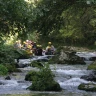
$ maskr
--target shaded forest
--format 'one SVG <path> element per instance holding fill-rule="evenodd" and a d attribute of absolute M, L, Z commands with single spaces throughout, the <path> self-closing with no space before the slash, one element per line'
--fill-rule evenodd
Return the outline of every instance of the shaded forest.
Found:
<path fill-rule="evenodd" d="M 7 41 L 9 37 L 12 38 L 10 37 L 14 38 L 13 41 L 13 42 L 17 39 L 25 40 L 26 39 L 33 39 L 36 41 L 38 37 L 42 39 L 47 38 L 48 38 L 48 40 L 61 42 L 65 44 L 74 45 L 94 45 L 96 40 L 95 35 L 96 37 L 96 1 L 94 0 L 7 0 L 0 0 L 0 10 L 1 8 L 0 15 L 0 42 L 4 41 L 3 42 L 3 43 Z"/>

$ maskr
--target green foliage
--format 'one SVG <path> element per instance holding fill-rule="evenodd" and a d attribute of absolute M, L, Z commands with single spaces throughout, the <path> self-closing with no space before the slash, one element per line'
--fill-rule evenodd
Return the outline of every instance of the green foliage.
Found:
<path fill-rule="evenodd" d="M 6 64 L 10 63 L 8 64 L 12 64 L 13 63 L 14 65 L 15 59 L 25 59 L 30 57 L 25 50 L 17 49 L 12 46 L 0 44 L 0 63 Z"/>
<path fill-rule="evenodd" d="M 7 68 L 9 73 L 14 72 L 22 72 L 18 69 L 17 68 L 17 67 L 15 63 L 13 64 L 14 63 L 10 64 L 5 64 L 3 65 Z"/>
<path fill-rule="evenodd" d="M 5 63 L 3 64 L 10 63 L 14 62 L 15 58 L 19 56 L 18 55 L 17 52 L 16 54 L 14 48 L 11 46 L 1 45 L 0 43 L 0 63 Z"/>
<path fill-rule="evenodd" d="M 60 91 L 61 89 L 59 84 L 54 81 L 54 76 L 51 71 L 49 67 L 49 65 L 45 65 L 45 67 L 40 70 L 38 74 L 39 75 L 37 75 L 33 78 L 32 85 L 27 89 L 38 91 Z"/>
<path fill-rule="evenodd" d="M 36 19 L 33 20 L 33 22 L 31 22 L 31 26 L 33 26 L 33 29 L 40 33 L 41 37 L 41 38 L 45 36 L 45 38 L 48 37 L 49 39 L 58 41 L 62 42 L 66 44 L 67 42 L 70 45 L 75 44 L 73 45 L 78 45 L 80 44 L 85 45 L 89 45 L 89 44 L 93 45 L 96 40 L 95 38 L 96 36 L 95 20 L 96 14 L 96 7 L 95 9 L 94 5 L 96 3 L 88 5 L 86 1 L 86 0 L 53 0 L 40 0 L 42 1 L 38 3 L 34 9 L 36 13 L 35 14 L 34 12 Z"/>
<path fill-rule="evenodd" d="M 30 65 L 33 67 L 42 68 L 43 67 L 43 63 L 38 61 L 32 61 Z"/>
<path fill-rule="evenodd" d="M 6 75 L 8 72 L 8 70 L 4 65 L 0 64 L 0 75 Z"/>
<path fill-rule="evenodd" d="M 89 65 L 87 69 L 90 70 L 96 70 L 96 62 L 94 63 Z"/>
<path fill-rule="evenodd" d="M 15 49 L 15 53 L 19 54 L 18 55 L 18 57 L 16 58 L 25 59 L 31 57 L 29 55 L 26 51 L 26 50 L 19 49 Z"/>
<path fill-rule="evenodd" d="M 38 39 L 38 35 L 34 33 L 39 33 L 39 36 L 41 36 L 41 38 L 45 36 L 45 38 L 47 37 L 52 40 L 57 41 L 59 40 L 61 42 L 66 44 L 66 43 L 70 45 L 75 44 L 90 45 L 88 44 L 93 45 L 96 40 L 96 27 L 95 29 L 96 21 L 96 6 L 95 8 L 96 1 L 94 0 L 87 0 L 91 2 L 90 5 L 89 3 L 88 5 L 86 0 L 37 0 L 39 1 L 35 0 L 34 4 L 33 2 L 29 3 L 25 2 L 25 0 L 1 0 L 0 3 L 0 10 L 1 8 L 0 15 L 0 41 L 1 41 L 3 36 L 5 36 L 9 34 L 13 34 L 13 35 L 18 33 L 18 38 L 20 38 L 24 41 L 27 37 L 35 41 L 39 40 Z M 33 36 L 34 35 L 36 36 Z"/>
<path fill-rule="evenodd" d="M 37 71 L 33 71 L 33 70 L 29 72 L 28 73 L 25 77 L 25 80 L 28 81 L 33 81 L 36 75 L 37 76 L 38 76 L 38 72 Z"/>
<path fill-rule="evenodd" d="M 61 15 L 63 10 L 64 10 L 70 5 L 68 4 L 72 5 L 74 3 L 73 0 L 70 0 L 73 2 L 71 2 L 67 0 L 64 1 L 60 0 L 43 0 L 37 5 L 36 9 L 33 10 L 35 10 L 37 15 L 36 14 L 36 18 L 32 24 L 34 28 L 36 28 L 38 32 L 41 32 L 41 34 L 46 35 L 47 35 L 53 31 L 56 31 L 57 33 L 58 29 L 60 29 L 60 25 L 64 24 L 63 23 L 62 20 L 63 22 Z"/>
<path fill-rule="evenodd" d="M 28 20 L 28 15 L 29 11 L 27 2 L 24 1 L 26 0 L 0 0 L 0 10 L 1 8 L 0 15 L 0 34 L 4 35 L 4 36 L 9 34 L 13 34 L 13 35 L 17 33 L 18 33 L 21 38 L 23 38 L 25 35 L 26 37 L 27 32 L 26 34 L 26 28 L 28 28 L 27 22 Z M 21 37 L 22 35 L 23 37 Z"/>
<path fill-rule="evenodd" d="M 96 84 L 90 83 L 88 84 L 80 84 L 78 87 L 78 89 L 87 91 L 96 92 Z"/>

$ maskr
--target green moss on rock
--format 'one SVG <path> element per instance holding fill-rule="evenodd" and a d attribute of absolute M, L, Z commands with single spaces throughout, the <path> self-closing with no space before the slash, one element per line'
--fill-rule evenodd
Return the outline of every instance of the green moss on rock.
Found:
<path fill-rule="evenodd" d="M 90 70 L 96 70 L 96 61 L 94 62 L 93 63 L 89 65 L 87 69 Z"/>
<path fill-rule="evenodd" d="M 27 81 L 33 81 L 35 76 L 39 75 L 38 74 L 38 72 L 36 71 L 31 70 L 33 71 L 28 72 L 28 74 L 26 74 L 25 79 Z"/>
<path fill-rule="evenodd" d="M 53 72 L 52 74 L 50 67 L 49 69 L 49 65 L 44 66 L 41 70 L 40 68 L 40 71 L 38 73 L 38 75 L 35 75 L 33 81 L 32 80 L 32 84 L 29 88 L 28 86 L 28 89 L 36 91 L 61 91 L 60 85 L 56 82 L 54 81 L 54 77 Z"/>
<path fill-rule="evenodd" d="M 76 55 L 75 56 L 76 52 L 76 51 L 73 50 L 69 47 L 64 46 L 66 47 L 61 46 L 63 47 L 59 47 L 57 50 L 56 55 L 52 57 L 49 61 L 49 63 L 54 64 L 56 63 L 61 64 L 86 64 L 83 59 Z"/>
<path fill-rule="evenodd" d="M 41 62 L 36 61 L 32 61 L 30 65 L 30 66 L 34 67 L 41 68 L 43 67 L 43 63 Z"/>
<path fill-rule="evenodd" d="M 91 83 L 85 84 L 83 83 L 79 85 L 78 88 L 78 89 L 88 91 L 96 92 L 96 84 Z"/>

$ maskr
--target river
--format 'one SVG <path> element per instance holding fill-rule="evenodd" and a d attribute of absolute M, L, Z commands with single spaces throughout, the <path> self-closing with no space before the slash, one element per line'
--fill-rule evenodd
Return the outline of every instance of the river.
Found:
<path fill-rule="evenodd" d="M 32 84 L 30 83 L 32 82 L 26 81 L 24 80 L 25 76 L 29 70 L 39 70 L 35 68 L 29 66 L 24 68 L 19 68 L 23 71 L 20 73 L 14 73 L 10 75 L 11 79 L 12 80 L 7 80 L 3 79 L 6 77 L 0 77 L 0 82 L 4 83 L 2 84 L 4 85 L 0 85 L 0 96 L 96 96 L 96 92 L 89 92 L 78 90 L 78 85 L 82 83 L 87 83 L 92 81 L 87 81 L 79 78 L 84 75 L 88 75 L 91 71 L 86 70 L 88 65 L 93 62 L 88 60 L 88 55 L 91 55 L 87 53 L 87 56 L 85 52 L 80 54 L 78 55 L 82 55 L 84 56 L 84 53 L 85 55 L 86 59 L 87 58 L 85 62 L 87 63 L 84 65 L 76 64 L 78 65 L 71 65 L 63 64 L 65 65 L 57 64 L 51 64 L 50 67 L 53 73 L 55 74 L 55 78 L 54 78 L 60 85 L 63 90 L 60 92 L 48 92 L 30 91 L 25 89 Z M 94 81 L 93 83 L 95 83 Z"/>

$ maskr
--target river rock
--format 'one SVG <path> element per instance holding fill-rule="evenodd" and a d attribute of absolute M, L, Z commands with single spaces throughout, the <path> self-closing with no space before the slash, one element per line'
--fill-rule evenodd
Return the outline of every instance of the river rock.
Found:
<path fill-rule="evenodd" d="M 2 82 L 0 82 L 0 85 L 4 85 L 4 83 Z"/>
<path fill-rule="evenodd" d="M 91 83 L 85 84 L 83 83 L 79 85 L 78 88 L 78 89 L 88 91 L 96 92 L 96 84 Z"/>
<path fill-rule="evenodd" d="M 5 80 L 11 80 L 11 78 L 12 77 L 9 76 L 5 77 Z"/>
<path fill-rule="evenodd" d="M 59 83 L 56 82 L 54 81 L 54 82 L 52 81 L 52 82 L 50 82 L 48 85 L 45 85 L 45 87 L 43 89 L 41 85 L 41 88 L 37 88 L 37 86 L 32 85 L 27 88 L 27 89 L 29 89 L 29 90 L 34 90 L 34 91 L 61 91 L 62 90 L 60 86 Z M 38 82 L 38 83 L 40 83 Z M 47 84 L 47 83 L 46 84 Z"/>
<path fill-rule="evenodd" d="M 95 70 L 96 72 L 96 61 L 95 61 L 89 65 L 87 69 L 90 70 Z"/>
<path fill-rule="evenodd" d="M 96 59 L 96 57 L 92 57 L 88 60 L 93 61 L 95 61 Z"/>
<path fill-rule="evenodd" d="M 90 81 L 96 81 L 96 71 L 92 71 L 89 75 L 85 75 L 80 78 L 83 79 Z"/>
<path fill-rule="evenodd" d="M 84 60 L 78 56 L 76 55 L 76 51 L 71 48 L 66 46 L 63 46 L 59 48 L 58 47 L 56 55 L 51 59 L 50 59 L 49 63 L 53 63 L 64 64 L 85 64 Z"/>
<path fill-rule="evenodd" d="M 95 61 L 89 65 L 87 69 L 88 70 L 92 71 L 91 72 L 89 75 L 85 75 L 80 78 L 83 79 L 90 81 L 96 81 L 96 61 Z"/>

